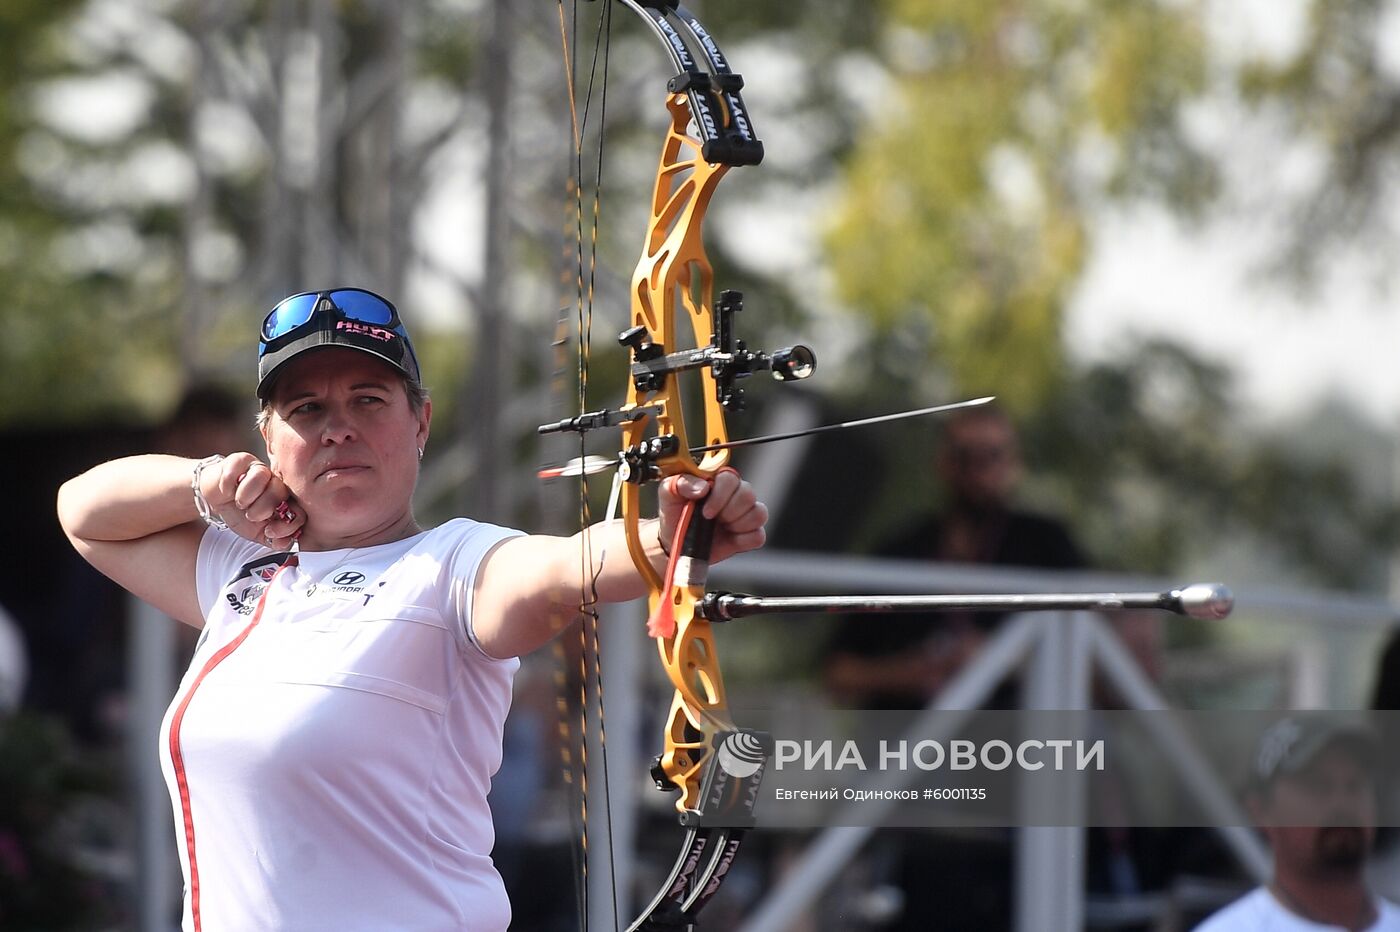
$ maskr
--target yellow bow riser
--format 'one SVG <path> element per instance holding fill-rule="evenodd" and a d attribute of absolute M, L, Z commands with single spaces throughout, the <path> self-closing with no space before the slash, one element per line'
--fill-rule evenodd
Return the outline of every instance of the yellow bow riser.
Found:
<path fill-rule="evenodd" d="M 680 349 L 676 317 L 682 312 L 691 325 L 688 346 L 708 347 L 713 335 L 712 270 L 703 247 L 703 217 L 713 193 L 730 166 L 710 164 L 701 157 L 699 141 L 686 132 L 691 113 L 685 95 L 671 93 L 666 103 L 672 122 L 663 147 L 654 190 L 646 247 L 632 278 L 632 326 L 644 327 L 652 342 L 672 353 Z M 695 619 L 694 607 L 705 591 L 703 575 L 692 586 L 676 579 L 670 592 L 648 558 L 640 530 L 641 514 L 640 483 L 626 483 L 621 503 L 630 555 L 648 581 L 650 610 L 653 618 L 668 600 L 677 627 L 673 636 L 657 638 L 661 662 L 675 690 L 660 766 L 668 779 L 682 791 L 676 807 L 682 812 L 697 807 L 702 772 L 711 752 L 710 739 L 727 722 L 719 712 L 727 702 L 708 622 Z M 678 373 L 669 373 L 658 391 L 630 385 L 624 410 L 648 405 L 655 413 L 625 425 L 624 444 L 641 445 L 649 434 L 676 437 L 675 452 L 655 462 L 661 476 L 684 474 L 711 477 L 728 464 L 729 450 L 711 451 L 698 464 L 690 457 Z M 711 371 L 701 369 L 706 444 L 728 442 L 728 432 Z"/>

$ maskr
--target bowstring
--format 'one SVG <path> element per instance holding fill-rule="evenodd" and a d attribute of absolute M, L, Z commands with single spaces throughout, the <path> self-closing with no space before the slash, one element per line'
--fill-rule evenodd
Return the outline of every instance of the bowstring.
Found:
<path fill-rule="evenodd" d="M 575 89 L 577 57 L 571 42 L 576 46 L 578 33 L 577 0 L 569 5 L 572 23 L 566 22 L 563 0 L 557 0 L 574 148 L 568 191 L 572 205 L 575 248 L 575 324 L 578 336 L 576 359 L 578 411 L 587 411 L 593 309 L 596 295 L 597 247 L 600 223 L 603 164 L 603 136 L 601 127 L 605 121 L 607 76 L 610 52 L 612 2 L 604 0 L 600 10 L 581 117 Z M 597 585 L 606 554 L 594 560 L 591 536 L 592 515 L 586 473 L 579 477 L 578 513 L 581 530 L 579 612 L 579 741 L 577 832 L 580 844 L 574 851 L 575 876 L 579 878 L 576 894 L 581 929 L 587 927 L 589 878 L 588 781 L 589 687 L 593 683 L 603 787 L 604 818 L 612 826 L 603 706 L 603 683 Z M 584 148 L 596 85 L 599 99 L 599 130 L 591 209 L 587 269 L 585 278 L 584 215 Z M 567 708 L 566 659 L 561 641 L 556 640 L 557 678 L 565 783 L 573 785 Z M 564 306 L 556 325 L 557 373 L 563 374 L 562 356 L 568 341 L 568 306 Z M 618 908 L 614 854 L 609 831 L 608 862 L 614 916 Z M 579 432 L 579 460 L 587 456 L 586 432 Z M 601 60 L 602 80 L 597 80 Z"/>

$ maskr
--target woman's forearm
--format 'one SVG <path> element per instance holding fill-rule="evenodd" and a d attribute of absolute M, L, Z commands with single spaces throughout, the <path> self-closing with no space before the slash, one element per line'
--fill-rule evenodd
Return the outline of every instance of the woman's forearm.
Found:
<path fill-rule="evenodd" d="M 57 507 L 60 522 L 69 537 L 99 541 L 120 541 L 135 540 L 199 519 L 190 484 L 195 460 L 165 454 L 148 454 L 123 458 L 103 463 L 64 483 L 59 491 Z"/>
<path fill-rule="evenodd" d="M 647 583 L 634 564 L 628 548 L 623 522 L 619 519 L 599 522 L 570 539 L 580 555 L 571 562 L 573 567 L 589 566 L 597 574 L 596 589 L 599 600 L 605 603 L 625 602 L 648 594 Z M 658 518 L 641 520 L 639 537 L 649 561 L 658 574 L 663 573 L 667 559 L 658 539 Z M 583 553 L 591 553 L 591 560 L 584 561 Z"/>

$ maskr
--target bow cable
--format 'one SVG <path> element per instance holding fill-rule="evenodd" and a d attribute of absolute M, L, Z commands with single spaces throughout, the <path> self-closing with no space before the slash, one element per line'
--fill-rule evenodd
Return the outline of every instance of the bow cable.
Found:
<path fill-rule="evenodd" d="M 611 3 L 602 4 L 595 33 L 591 64 L 581 116 L 576 94 L 578 18 L 577 2 L 571 3 L 567 21 L 562 0 L 557 0 L 567 93 L 573 139 L 573 149 L 567 191 L 573 206 L 574 254 L 577 405 L 582 412 L 587 407 L 592 322 L 596 285 L 598 232 L 600 224 L 603 163 L 603 138 L 600 130 L 594 172 L 587 261 L 585 265 L 583 180 L 585 173 L 584 148 L 596 85 L 598 92 L 600 126 L 605 121 L 607 75 L 610 58 Z M 590 529 L 592 518 L 586 475 L 580 474 L 578 509 L 581 537 L 578 604 L 579 627 L 578 694 L 578 767 L 572 767 L 566 699 L 560 698 L 561 738 L 565 783 L 578 786 L 578 847 L 574 849 L 577 909 L 581 928 L 586 928 L 589 914 L 588 745 L 590 726 L 590 682 L 593 686 L 603 784 L 604 818 L 611 827 L 603 704 L 597 582 L 605 553 L 594 558 Z M 557 375 L 562 382 L 564 349 L 569 339 L 568 306 L 563 307 L 556 325 Z M 564 675 L 568 663 L 562 640 L 555 641 L 560 697 L 568 695 Z M 618 906 L 611 842 L 607 849 L 614 915 Z M 580 435 L 578 457 L 587 458 L 586 438 Z M 579 774 L 576 785 L 573 778 L 575 768 Z"/>

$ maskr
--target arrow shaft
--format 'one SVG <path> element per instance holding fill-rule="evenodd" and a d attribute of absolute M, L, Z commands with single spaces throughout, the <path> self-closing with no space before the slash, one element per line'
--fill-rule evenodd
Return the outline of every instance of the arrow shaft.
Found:
<path fill-rule="evenodd" d="M 993 395 L 981 398 L 844 422 L 826 425 L 789 432 L 762 436 L 691 448 L 692 455 L 724 449 L 731 449 L 799 438 L 807 436 L 940 413 L 983 405 L 995 400 Z"/>
<path fill-rule="evenodd" d="M 981 398 L 814 427 L 796 431 L 742 439 L 691 448 L 689 453 L 696 455 L 714 451 L 752 446 L 940 413 L 983 405 L 995 400 L 993 395 Z M 543 425 L 538 429 L 542 433 L 563 429 L 577 430 L 582 422 L 587 422 L 587 428 L 599 426 L 616 426 L 623 419 L 634 420 L 643 413 L 651 413 L 651 409 L 638 408 L 623 412 L 605 411 L 560 422 L 556 425 Z M 618 466 L 618 461 L 599 458 L 589 458 L 585 461 L 575 459 L 562 466 L 541 468 L 537 474 L 541 479 L 600 472 Z"/>

